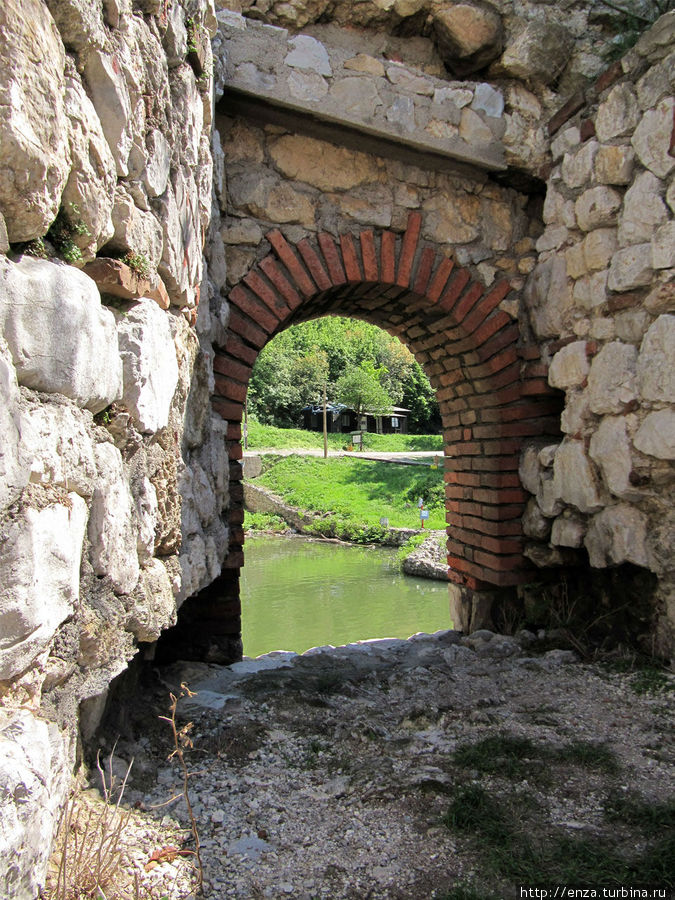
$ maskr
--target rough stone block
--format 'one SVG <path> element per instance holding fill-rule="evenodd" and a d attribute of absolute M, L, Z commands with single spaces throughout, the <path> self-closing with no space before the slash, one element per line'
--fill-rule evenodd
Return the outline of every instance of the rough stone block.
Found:
<path fill-rule="evenodd" d="M 666 206 L 660 196 L 663 191 L 662 182 L 649 171 L 639 174 L 626 193 L 620 218 L 618 235 L 620 245 L 624 247 L 629 245 L 642 243 L 651 240 L 655 227 L 665 222 L 668 218 Z"/>
<path fill-rule="evenodd" d="M 129 174 L 129 160 L 133 139 L 132 110 L 128 87 L 118 59 L 114 56 L 93 47 L 87 57 L 84 74 L 91 98 L 116 165 L 117 174 L 123 177 Z"/>
<path fill-rule="evenodd" d="M 616 224 L 618 213 L 622 203 L 622 197 L 616 190 L 603 186 L 597 186 L 585 191 L 577 200 L 575 204 L 575 212 L 579 228 L 583 231 L 590 231 L 596 228 Z"/>
<path fill-rule="evenodd" d="M 31 467 L 30 451 L 27 445 L 32 443 L 33 435 L 19 408 L 20 398 L 16 374 L 9 349 L 3 339 L 0 337 L 0 511 L 4 509 L 16 500 L 29 480 Z"/>
<path fill-rule="evenodd" d="M 632 144 L 638 157 L 644 166 L 660 178 L 666 178 L 675 167 L 675 158 L 671 154 L 672 139 L 675 104 L 675 100 L 671 97 L 661 101 L 655 109 L 645 112 L 632 138 Z"/>
<path fill-rule="evenodd" d="M 637 381 L 640 394 L 645 400 L 661 401 L 672 403 L 675 396 L 675 315 L 661 315 L 650 327 L 642 342 L 637 362 Z"/>
<path fill-rule="evenodd" d="M 600 229 L 588 233 L 583 243 L 583 249 L 585 262 L 588 272 L 594 272 L 600 270 L 606 269 L 609 265 L 613 255 L 617 248 L 617 237 L 615 229 Z"/>
<path fill-rule="evenodd" d="M 616 252 L 613 256 L 610 266 L 607 284 L 610 290 L 620 292 L 629 291 L 647 285 L 651 282 L 653 274 L 652 263 L 652 247 L 650 242 L 631 246 Z"/>
<path fill-rule="evenodd" d="M 604 506 L 603 497 L 593 467 L 586 455 L 583 444 L 578 441 L 565 438 L 557 450 L 554 462 L 553 494 L 563 502 L 576 507 L 581 513 L 590 513 L 598 511 Z"/>
<path fill-rule="evenodd" d="M 652 264 L 655 269 L 662 269 L 675 268 L 675 222 L 672 221 L 657 228 L 652 240 Z"/>
<path fill-rule="evenodd" d="M 551 545 L 572 548 L 578 548 L 582 546 L 583 540 L 586 530 L 586 526 L 585 522 L 582 518 L 569 513 L 566 513 L 556 518 L 552 524 L 551 529 Z"/>
<path fill-rule="evenodd" d="M 602 142 L 607 142 L 619 136 L 631 133 L 639 121 L 640 113 L 637 98 L 632 86 L 627 81 L 614 86 L 599 106 L 595 120 L 596 133 Z"/>
<path fill-rule="evenodd" d="M 640 426 L 634 438 L 634 446 L 643 453 L 661 459 L 675 459 L 675 412 L 671 409 L 664 409 L 649 413 Z"/>
<path fill-rule="evenodd" d="M 613 414 L 621 412 L 625 406 L 636 398 L 636 371 L 637 351 L 634 346 L 615 341 L 604 346 L 593 360 L 588 378 L 588 393 L 590 409 L 597 414 Z"/>
<path fill-rule="evenodd" d="M 630 441 L 628 437 L 625 417 L 616 417 L 608 416 L 603 418 L 596 432 L 592 435 L 589 448 L 589 455 L 600 468 L 605 482 L 611 493 L 618 497 L 626 499 L 639 499 L 641 493 L 632 488 L 629 477 L 632 470 L 632 461 Z"/>
<path fill-rule="evenodd" d="M 598 182 L 602 184 L 617 185 L 625 185 L 631 182 L 634 166 L 635 153 L 632 147 L 624 145 L 604 145 L 599 147 L 595 159 L 595 175 Z"/>
<path fill-rule="evenodd" d="M 646 516 L 635 507 L 625 504 L 621 504 L 602 510 L 590 522 L 584 543 L 588 551 L 591 566 L 598 568 L 629 562 L 646 567 L 648 563 L 646 545 L 647 523 Z"/>
<path fill-rule="evenodd" d="M 559 350 L 552 359 L 548 377 L 551 386 L 566 390 L 581 386 L 585 381 L 590 370 L 585 341 L 576 341 Z"/>

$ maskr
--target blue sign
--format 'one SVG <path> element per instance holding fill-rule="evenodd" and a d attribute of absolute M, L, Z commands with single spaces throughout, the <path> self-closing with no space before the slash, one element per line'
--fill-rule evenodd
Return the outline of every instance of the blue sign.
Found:
<path fill-rule="evenodd" d="M 422 508 L 421 510 L 420 508 L 420 517 L 423 521 L 429 518 L 429 510 L 427 509 Z"/>

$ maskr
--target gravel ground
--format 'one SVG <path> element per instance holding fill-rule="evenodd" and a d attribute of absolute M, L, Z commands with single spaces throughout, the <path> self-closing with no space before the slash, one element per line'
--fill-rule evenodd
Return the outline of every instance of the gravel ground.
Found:
<path fill-rule="evenodd" d="M 672 676 L 660 675 L 650 692 L 638 693 L 640 674 L 580 662 L 570 650 L 544 650 L 529 632 L 511 638 L 482 631 L 465 638 L 454 631 L 397 640 L 365 642 L 341 648 L 319 648 L 300 655 L 280 652 L 229 667 L 186 663 L 155 672 L 131 716 L 131 732 L 117 744 L 114 766 L 121 770 L 131 756 L 136 757 L 125 796 L 134 813 L 123 837 L 132 864 L 143 873 L 145 896 L 174 900 L 195 895 L 194 856 L 159 852 L 164 848 L 195 849 L 184 799 L 160 806 L 183 792 L 177 759 L 168 761 L 170 727 L 153 712 L 166 708 L 168 693 L 187 683 L 196 696 L 183 696 L 178 705 L 179 727 L 192 723 L 189 789 L 201 845 L 205 895 L 214 898 L 393 898 L 407 900 L 466 896 L 449 893 L 463 882 L 478 885 L 475 897 L 517 897 L 515 886 L 492 869 L 474 835 L 447 827 L 442 820 L 458 790 L 482 788 L 525 828 L 540 834 L 614 841 L 623 855 L 640 848 L 641 835 L 610 822 L 605 811 L 612 798 L 640 797 L 653 804 L 673 797 Z M 474 764 L 460 761 L 457 749 L 502 737 L 527 739 L 515 764 L 507 755 Z M 598 759 L 566 758 L 570 746 L 598 748 Z"/>

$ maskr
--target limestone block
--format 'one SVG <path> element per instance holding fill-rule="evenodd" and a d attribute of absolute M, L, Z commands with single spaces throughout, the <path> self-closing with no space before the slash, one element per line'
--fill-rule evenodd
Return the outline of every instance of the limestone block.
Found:
<path fill-rule="evenodd" d="M 434 91 L 433 100 L 434 104 L 446 104 L 450 105 L 458 110 L 472 103 L 474 96 L 474 91 L 464 88 L 457 88 L 444 87 L 438 88 Z"/>
<path fill-rule="evenodd" d="M 62 203 L 66 218 L 75 226 L 73 240 L 82 250 L 85 259 L 93 257 L 99 248 L 111 238 L 114 230 L 111 218 L 115 186 L 117 180 L 115 162 L 101 127 L 97 114 L 78 77 L 71 74 L 66 77 L 65 110 L 70 126 L 70 150 L 72 161 L 72 168 L 63 192 Z"/>
<path fill-rule="evenodd" d="M 635 153 L 631 146 L 624 145 L 604 145 L 599 147 L 595 159 L 595 177 L 600 184 L 620 185 L 629 184 L 632 179 L 634 165 Z"/>
<path fill-rule="evenodd" d="M 567 227 L 563 225 L 562 226 L 548 227 L 536 242 L 536 248 L 539 253 L 543 253 L 550 250 L 557 249 L 567 242 L 569 235 L 569 231 Z"/>
<path fill-rule="evenodd" d="M 363 119 L 373 118 L 376 108 L 382 104 L 376 85 L 369 80 L 357 77 L 348 77 L 335 82 L 330 89 L 330 98 L 342 112 L 350 118 Z"/>
<path fill-rule="evenodd" d="M 113 444 L 105 443 L 95 446 L 95 455 L 98 477 L 92 500 L 88 530 L 88 535 L 91 546 L 91 560 L 95 574 L 108 577 L 116 594 L 129 594 L 137 584 L 139 576 L 139 566 L 137 552 L 138 528 L 135 516 L 134 503 L 129 488 L 120 453 Z"/>
<path fill-rule="evenodd" d="M 631 448 L 626 426 L 626 418 L 608 416 L 603 418 L 596 432 L 592 435 L 589 448 L 589 455 L 600 468 L 605 482 L 612 494 L 625 499 L 639 499 L 640 493 L 631 486 L 629 478 L 632 468 Z"/>
<path fill-rule="evenodd" d="M 591 513 L 601 509 L 604 504 L 602 496 L 593 467 L 585 453 L 584 446 L 582 442 L 565 438 L 557 450 L 554 461 L 553 490 L 554 495 L 565 503 L 574 506 L 582 513 Z"/>
<path fill-rule="evenodd" d="M 648 562 L 646 547 L 647 521 L 646 516 L 633 506 L 626 504 L 620 504 L 603 510 L 591 519 L 584 542 L 589 554 L 591 567 L 598 568 L 629 562 L 642 566 L 647 566 Z"/>
<path fill-rule="evenodd" d="M 167 287 L 172 304 L 194 306 L 194 286 L 200 283 L 202 272 L 202 233 L 199 206 L 199 197 L 193 175 L 189 170 L 179 170 L 158 202 L 158 211 L 163 233 L 163 250 L 158 272 Z"/>
<path fill-rule="evenodd" d="M 164 193 L 168 182 L 172 153 L 170 144 L 161 132 L 156 129 L 151 129 L 147 136 L 147 144 L 148 156 L 143 178 L 144 184 L 149 197 L 157 197 Z"/>
<path fill-rule="evenodd" d="M 639 393 L 646 400 L 660 401 L 672 403 L 675 396 L 675 315 L 661 315 L 650 327 L 642 342 L 637 363 L 637 378 Z"/>
<path fill-rule="evenodd" d="M 312 101 L 317 102 L 323 99 L 328 93 L 328 83 L 324 77 L 313 72 L 307 72 L 294 70 L 289 73 L 287 81 L 288 90 L 293 98 L 303 101 Z"/>
<path fill-rule="evenodd" d="M 395 64 L 389 66 L 386 71 L 386 75 L 389 82 L 395 86 L 398 90 L 430 97 L 434 94 L 434 84 L 431 80 L 412 71 L 401 64 Z"/>
<path fill-rule="evenodd" d="M 262 132 L 242 120 L 238 119 L 228 127 L 223 136 L 223 150 L 228 163 L 242 162 L 249 166 L 262 163 L 264 159 L 264 141 Z"/>
<path fill-rule="evenodd" d="M 9 349 L 4 340 L 0 337 L 0 512 L 15 501 L 29 480 L 31 468 L 31 459 L 30 450 L 26 445 L 32 443 L 32 432 L 19 408 L 20 397 L 16 375 Z"/>
<path fill-rule="evenodd" d="M 675 222 L 671 221 L 656 229 L 652 239 L 652 264 L 655 269 L 675 268 Z"/>
<path fill-rule="evenodd" d="M 153 433 L 167 426 L 171 404 L 178 380 L 178 368 L 175 348 L 168 317 L 153 300 L 145 300 L 131 307 L 128 312 L 118 318 L 118 344 L 123 366 L 123 388 L 122 401 L 130 413 L 138 430 L 144 433 Z"/>
<path fill-rule="evenodd" d="M 632 343 L 639 345 L 650 324 L 651 318 L 649 314 L 645 309 L 638 308 L 636 309 L 629 309 L 615 315 L 614 318 L 616 337 L 620 340 L 626 343 Z"/>
<path fill-rule="evenodd" d="M 637 125 L 640 118 L 640 112 L 636 95 L 630 83 L 623 82 L 612 87 L 605 99 L 600 103 L 595 119 L 596 134 L 602 142 L 607 142 L 616 137 L 631 133 Z"/>
<path fill-rule="evenodd" d="M 564 347 L 554 355 L 549 369 L 548 378 L 550 385 L 564 390 L 581 386 L 585 381 L 590 370 L 585 341 L 576 341 Z"/>
<path fill-rule="evenodd" d="M 82 549 L 87 520 L 87 505 L 76 493 L 62 494 L 58 502 L 38 491 L 31 494 L 15 517 L 6 523 L 0 551 L 0 680 L 9 680 L 29 668 L 37 655 L 47 648 L 59 625 L 72 614 L 79 597 L 79 578 Z"/>
<path fill-rule="evenodd" d="M 558 489 L 553 476 L 549 471 L 542 472 L 542 478 L 540 486 L 536 496 L 537 505 L 543 515 L 549 518 L 555 517 L 562 512 L 564 505 L 558 494 Z"/>
<path fill-rule="evenodd" d="M 424 202 L 423 207 L 425 214 L 423 224 L 423 234 L 425 238 L 439 243 L 456 244 L 468 243 L 480 236 L 481 204 L 476 196 L 458 194 L 454 196 L 440 193 L 436 193 Z"/>
<path fill-rule="evenodd" d="M 166 29 L 162 41 L 169 67 L 175 67 L 185 61 L 188 51 L 188 35 L 185 23 L 185 11 L 181 4 L 171 4 L 166 11 Z"/>
<path fill-rule="evenodd" d="M 290 49 L 284 60 L 285 65 L 295 68 L 312 71 L 325 76 L 332 76 L 332 70 L 327 50 L 323 44 L 311 36 L 305 35 L 297 35 L 288 41 Z"/>
<path fill-rule="evenodd" d="M 564 433 L 574 435 L 580 434 L 584 429 L 591 414 L 588 399 L 588 391 L 569 393 L 566 399 L 566 405 L 561 415 L 561 429 Z"/>
<path fill-rule="evenodd" d="M 608 286 L 611 290 L 619 292 L 626 291 L 650 284 L 653 275 L 652 262 L 652 243 L 643 243 L 634 245 L 618 251 L 613 255 L 608 276 Z"/>
<path fill-rule="evenodd" d="M 196 167 L 200 161 L 199 154 L 201 139 L 205 127 L 204 118 L 204 105 L 194 76 L 190 68 L 185 65 L 170 71 L 169 75 L 170 93 L 174 133 L 180 134 L 181 138 L 177 145 L 181 161 L 186 167 Z"/>
<path fill-rule="evenodd" d="M 588 183 L 591 179 L 595 157 L 599 148 L 598 141 L 587 141 L 580 149 L 573 153 L 566 153 L 563 158 L 561 169 L 563 180 L 570 188 L 578 188 Z"/>
<path fill-rule="evenodd" d="M 6 0 L 0 7 L 0 140 L 0 211 L 5 219 L 10 242 L 25 241 L 44 235 L 57 214 L 70 166 L 67 119 L 63 108 L 65 51 L 51 16 L 42 0 Z"/>
<path fill-rule="evenodd" d="M 9 249 L 9 241 L 7 231 L 6 223 L 4 217 L 0 211 L 0 253 L 6 254 Z"/>
<path fill-rule="evenodd" d="M 658 18 L 652 26 L 643 33 L 635 46 L 635 50 L 638 55 L 652 62 L 661 58 L 672 49 L 675 38 L 675 11 L 671 10 Z"/>
<path fill-rule="evenodd" d="M 554 162 L 556 162 L 567 153 L 577 148 L 580 142 L 580 129 L 576 126 L 571 126 L 560 131 L 551 143 L 551 155 Z"/>
<path fill-rule="evenodd" d="M 53 17 L 63 42 L 69 50 L 81 51 L 92 45 L 100 49 L 105 44 L 106 38 L 101 12 L 101 4 L 93 4 L 88 0 L 47 0 L 47 5 Z"/>
<path fill-rule="evenodd" d="M 578 548 L 582 546 L 583 540 L 586 530 L 586 525 L 584 520 L 580 517 L 575 515 L 568 510 L 565 513 L 554 520 L 551 527 L 551 543 L 555 546 L 562 546 L 572 548 Z"/>
<path fill-rule="evenodd" d="M 631 142 L 638 157 L 644 166 L 660 178 L 665 178 L 675 167 L 675 158 L 670 153 L 674 114 L 675 110 L 675 99 L 669 97 L 660 102 L 656 108 L 645 113 L 636 129 Z"/>
<path fill-rule="evenodd" d="M 604 342 L 613 340 L 617 335 L 617 331 L 614 319 L 610 318 L 596 318 L 591 321 L 590 335 L 593 339 Z"/>
<path fill-rule="evenodd" d="M 563 224 L 570 228 L 576 227 L 576 217 L 574 209 L 574 202 L 568 201 L 549 183 L 544 203 L 543 214 L 543 220 L 545 224 Z"/>
<path fill-rule="evenodd" d="M 258 213 L 262 218 L 275 223 L 296 223 L 310 227 L 314 225 L 316 211 L 312 196 L 296 189 L 287 182 L 280 182 L 272 188 L 268 196 L 265 206 L 260 209 Z"/>
<path fill-rule="evenodd" d="M 545 517 L 539 507 L 535 498 L 531 498 L 528 502 L 522 520 L 524 534 L 532 539 L 543 540 L 547 539 L 550 533 L 551 527 L 551 523 L 549 518 Z"/>
<path fill-rule="evenodd" d="M 671 85 L 670 80 L 675 67 L 675 50 L 663 60 L 650 68 L 638 81 L 636 85 L 638 101 L 642 110 L 655 107 L 659 101 L 671 93 Z"/>
<path fill-rule="evenodd" d="M 374 57 L 364 53 L 360 53 L 355 56 L 346 60 L 343 64 L 345 69 L 356 71 L 375 76 L 376 77 L 381 77 L 385 75 L 385 68 L 381 61 Z"/>
<path fill-rule="evenodd" d="M 154 554 L 155 533 L 158 522 L 158 502 L 156 488 L 145 475 L 140 475 L 132 480 L 132 491 L 134 498 L 138 527 L 137 548 L 139 561 L 142 566 L 146 566 Z"/>
<path fill-rule="evenodd" d="M 344 214 L 365 225 L 372 225 L 378 227 L 389 227 L 392 222 L 392 214 L 393 210 L 391 189 L 384 185 L 374 185 L 360 190 L 358 197 L 348 193 L 340 195 L 326 195 L 327 199 L 336 203 Z"/>
<path fill-rule="evenodd" d="M 465 108 L 461 110 L 459 129 L 459 134 L 462 139 L 470 144 L 490 143 L 494 138 L 493 134 L 488 126 L 479 115 L 470 108 Z"/>
<path fill-rule="evenodd" d="M 675 214 L 675 177 L 671 177 L 669 185 L 666 194 L 666 201 L 671 211 Z"/>
<path fill-rule="evenodd" d="M 661 459 L 675 459 L 675 412 L 671 409 L 664 409 L 649 413 L 640 426 L 634 438 L 634 446 L 643 453 Z"/>
<path fill-rule="evenodd" d="M 6 900 L 22 900 L 37 897 L 44 884 L 52 840 L 70 784 L 72 762 L 63 733 L 58 727 L 29 709 L 0 709 L 0 828 L 0 892 Z"/>
<path fill-rule="evenodd" d="M 163 630 L 175 624 L 176 618 L 176 603 L 171 582 L 166 568 L 159 559 L 153 557 L 141 571 L 138 584 L 131 597 L 131 604 L 125 628 L 133 634 L 138 642 L 152 642 L 157 640 Z"/>
<path fill-rule="evenodd" d="M 568 248 L 565 253 L 567 272 L 570 278 L 577 279 L 587 274 L 587 269 L 584 251 L 584 243 L 580 242 Z"/>
<path fill-rule="evenodd" d="M 38 484 L 47 484 L 73 491 L 85 498 L 91 497 L 96 476 L 96 469 L 92 438 L 88 429 L 92 418 L 77 407 L 64 403 L 56 404 L 36 403 L 25 413 L 32 435 L 28 440 L 24 435 L 24 444 L 32 459 L 30 477 L 31 482 Z"/>
<path fill-rule="evenodd" d="M 539 453 L 542 447 L 538 444 L 532 444 L 525 447 L 521 454 L 519 466 L 519 477 L 524 488 L 532 494 L 536 494 L 540 487 L 542 474 L 541 473 L 542 468 L 539 462 Z"/>
<path fill-rule="evenodd" d="M 597 414 L 609 414 L 621 412 L 625 406 L 636 398 L 636 373 L 637 351 L 634 346 L 615 341 L 604 346 L 593 360 L 588 378 L 588 392 L 590 409 Z"/>
<path fill-rule="evenodd" d="M 333 191 L 351 188 L 357 185 L 377 180 L 379 172 L 376 159 L 369 155 L 298 135 L 284 135 L 269 146 L 269 154 L 277 169 L 285 176 L 293 180 L 301 181 L 320 189 Z"/>
<path fill-rule="evenodd" d="M 121 363 L 118 356 L 114 320 L 110 311 L 101 306 L 100 296 L 94 282 L 81 272 L 69 266 L 23 256 L 16 264 L 0 256 L 0 323 L 13 357 L 19 383 L 36 390 L 61 393 L 95 413 L 103 409 L 121 395 Z"/>
<path fill-rule="evenodd" d="M 649 293 L 644 300 L 644 308 L 654 315 L 670 312 L 675 312 L 675 283 L 670 282 L 665 284 L 657 284 Z"/>
<path fill-rule="evenodd" d="M 416 130 L 415 109 L 415 104 L 411 97 L 403 95 L 404 96 L 397 96 L 388 108 L 386 112 L 386 119 L 400 132 L 404 132 L 410 134 Z"/>
<path fill-rule="evenodd" d="M 582 231 L 590 231 L 596 228 L 615 224 L 622 201 L 621 195 L 611 188 L 603 186 L 596 186 L 584 192 L 577 200 L 575 204 L 575 212 L 578 225 Z"/>
<path fill-rule="evenodd" d="M 129 158 L 133 141 L 132 105 L 127 84 L 118 58 L 94 48 L 87 54 L 84 76 L 92 101 L 116 165 L 117 175 L 123 177 L 129 174 Z"/>
<path fill-rule="evenodd" d="M 497 12 L 490 7 L 484 7 L 464 2 L 444 6 L 436 10 L 433 16 L 433 26 L 436 36 L 440 54 L 447 66 L 456 73 L 466 75 L 483 68 L 490 62 L 498 57 L 502 50 L 503 30 L 501 19 Z"/>
<path fill-rule="evenodd" d="M 572 292 L 567 275 L 565 258 L 558 256 L 554 256 L 537 264 L 526 285 L 524 295 L 535 332 L 539 338 L 559 336 L 562 330 L 563 320 L 572 303 Z"/>
<path fill-rule="evenodd" d="M 568 30 L 562 25 L 530 20 L 524 28 L 507 46 L 498 64 L 499 71 L 505 75 L 525 81 L 536 81 L 547 84 L 557 78 L 567 65 L 572 43 L 572 38 Z"/>
<path fill-rule="evenodd" d="M 254 220 L 248 219 L 237 219 L 223 225 L 220 231 L 220 234 L 224 243 L 230 245 L 239 245 L 258 246 L 263 238 L 263 233 L 261 228 Z"/>
<path fill-rule="evenodd" d="M 609 265 L 613 255 L 617 248 L 617 237 L 615 229 L 598 229 L 588 233 L 583 243 L 583 248 L 585 263 L 588 271 L 593 272 L 600 270 L 606 269 Z"/>
<path fill-rule="evenodd" d="M 661 181 L 648 170 L 639 175 L 626 193 L 623 207 L 619 221 L 619 242 L 622 247 L 645 242 L 651 239 L 655 227 L 665 222 L 668 217 L 666 206 L 660 196 L 663 190 Z"/>
<path fill-rule="evenodd" d="M 475 88 L 473 101 L 471 104 L 471 108 L 477 111 L 483 111 L 488 116 L 497 118 L 502 116 L 504 109 L 504 98 L 502 93 L 487 83 L 478 83 Z"/>

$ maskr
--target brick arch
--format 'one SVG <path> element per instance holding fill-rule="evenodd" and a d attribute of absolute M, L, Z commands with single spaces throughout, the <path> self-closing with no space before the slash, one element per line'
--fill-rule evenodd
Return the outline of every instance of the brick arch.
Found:
<path fill-rule="evenodd" d="M 559 433 L 560 400 L 547 384 L 547 368 L 538 346 L 522 342 L 519 326 L 499 305 L 512 291 L 505 279 L 488 288 L 432 244 L 420 240 L 421 214 L 411 211 L 404 234 L 372 229 L 335 236 L 322 232 L 291 245 L 277 228 L 266 234 L 272 252 L 252 268 L 229 294 L 230 316 L 226 341 L 215 349 L 213 408 L 227 420 L 231 483 L 230 551 L 223 572 L 235 576 L 243 562 L 243 493 L 241 489 L 241 420 L 249 377 L 259 351 L 272 337 L 292 324 L 327 314 L 351 316 L 375 323 L 403 341 L 418 359 L 437 393 L 442 415 L 445 454 L 451 461 L 445 472 L 450 580 L 472 590 L 511 586 L 532 579 L 531 569 L 523 554 L 522 515 L 528 497 L 517 474 L 521 445 L 524 438 Z"/>

